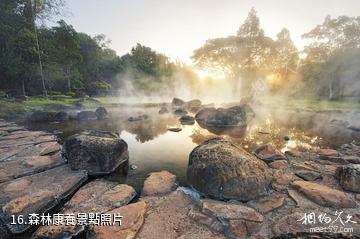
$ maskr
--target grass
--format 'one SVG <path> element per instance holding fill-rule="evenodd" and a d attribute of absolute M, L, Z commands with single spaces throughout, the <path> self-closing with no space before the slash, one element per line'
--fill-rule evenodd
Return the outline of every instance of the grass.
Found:
<path fill-rule="evenodd" d="M 41 96 L 34 96 L 30 97 L 25 101 L 20 102 L 14 99 L 0 99 L 0 118 L 13 118 L 25 113 L 37 110 L 45 110 L 54 111 L 67 109 L 76 107 L 80 106 L 84 108 L 96 108 L 100 106 L 110 107 L 118 104 L 118 99 L 115 97 L 101 97 L 97 99 L 90 99 L 74 98 L 68 95 L 53 95 L 46 98 Z"/>
<path fill-rule="evenodd" d="M 27 110 L 26 106 L 22 104 L 15 101 L 9 100 L 0 100 L 0 118 L 9 118 L 14 117 L 27 111 Z"/>
<path fill-rule="evenodd" d="M 69 107 L 75 104 L 78 99 L 67 96 L 61 96 L 57 95 L 56 97 L 51 97 L 47 98 L 41 97 L 29 97 L 29 99 L 23 102 L 24 105 L 28 107 L 31 107 L 39 109 L 55 107 L 56 106 L 67 106 Z"/>
<path fill-rule="evenodd" d="M 56 111 L 56 110 L 69 108 L 74 107 L 79 100 L 78 98 L 72 98 L 71 96 L 61 95 L 57 95 L 55 96 L 51 96 L 47 98 L 40 96 L 36 96 L 30 97 L 25 101 L 20 102 L 14 99 L 0 99 L 0 118 L 14 118 L 27 112 L 38 110 L 47 110 L 51 111 L 52 110 Z M 87 107 L 87 101 L 80 103 L 86 107 Z"/>
<path fill-rule="evenodd" d="M 351 101 L 340 100 L 336 101 L 331 101 L 323 99 L 294 99 L 275 98 L 271 99 L 264 100 L 266 106 L 273 107 L 291 109 L 303 110 L 318 111 L 339 111 L 337 110 L 345 111 L 349 111 L 360 110 L 360 103 L 358 103 Z"/>

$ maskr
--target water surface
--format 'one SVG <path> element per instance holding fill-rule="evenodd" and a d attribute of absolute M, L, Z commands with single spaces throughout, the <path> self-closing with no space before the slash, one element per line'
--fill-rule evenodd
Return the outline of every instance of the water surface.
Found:
<path fill-rule="evenodd" d="M 274 115 L 262 114 L 251 121 L 246 130 L 234 129 L 233 132 L 222 134 L 221 130 L 201 128 L 198 124 L 184 126 L 179 123 L 178 116 L 171 113 L 162 115 L 158 114 L 159 106 L 144 107 L 123 106 L 117 108 L 109 109 L 109 119 L 83 122 L 74 121 L 36 124 L 28 125 L 29 129 L 42 130 L 53 132 L 59 131 L 59 138 L 62 141 L 71 135 L 86 130 L 100 130 L 117 132 L 127 143 L 129 148 L 130 164 L 136 166 L 136 170 L 130 170 L 127 177 L 117 174 L 111 176 L 111 179 L 131 185 L 140 191 L 144 180 L 150 172 L 164 170 L 168 170 L 176 175 L 181 185 L 186 185 L 186 173 L 189 154 L 197 145 L 219 134 L 250 152 L 260 145 L 267 143 L 273 143 L 278 148 L 284 151 L 289 149 L 308 150 L 315 150 L 319 147 L 324 147 L 334 142 L 334 135 L 321 135 L 321 131 L 314 131 L 309 129 L 312 127 L 296 124 L 288 120 L 281 122 Z M 136 115 L 147 114 L 149 117 L 145 120 L 130 122 L 128 118 Z M 173 127 L 183 128 L 181 132 L 172 132 L 167 130 Z M 342 144 L 351 140 L 351 136 L 339 139 Z M 290 137 L 289 141 L 284 141 L 284 136 Z M 299 122 L 304 122 L 300 118 Z M 338 132 L 334 132 L 338 137 Z"/>

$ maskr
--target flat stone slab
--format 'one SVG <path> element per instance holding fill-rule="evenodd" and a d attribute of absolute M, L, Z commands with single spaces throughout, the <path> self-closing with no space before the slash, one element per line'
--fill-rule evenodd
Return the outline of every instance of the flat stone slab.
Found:
<path fill-rule="evenodd" d="M 17 131 L 9 133 L 8 133 L 0 138 L 0 141 L 9 140 L 18 139 L 34 137 L 45 136 L 50 135 L 52 134 L 42 131 L 37 131 L 19 130 L 21 131 Z"/>
<path fill-rule="evenodd" d="M 267 213 L 276 209 L 280 207 L 284 204 L 285 197 L 283 195 L 279 194 L 274 194 L 276 195 L 273 195 L 256 200 L 255 204 L 255 208 L 260 212 L 263 213 Z"/>
<path fill-rule="evenodd" d="M 22 145 L 16 147 L 6 148 L 0 149 L 0 162 L 3 161 L 7 161 L 15 159 L 20 157 L 37 156 L 42 156 L 54 154 L 61 151 L 62 147 L 62 146 L 55 141 L 51 141 L 49 142 L 44 142 L 36 144 Z"/>
<path fill-rule="evenodd" d="M 207 199 L 203 199 L 205 200 L 201 200 L 201 205 L 202 211 L 203 213 L 216 218 L 239 220 L 240 219 L 248 221 L 260 222 L 264 222 L 264 217 L 254 209 L 240 204 L 221 202 L 223 201 L 218 201 Z"/>
<path fill-rule="evenodd" d="M 61 151 L 62 147 L 61 145 L 56 142 L 46 142 L 38 144 L 37 144 L 31 147 L 27 148 L 16 155 L 16 159 L 18 157 L 37 156 L 42 156 L 54 154 Z"/>
<path fill-rule="evenodd" d="M 15 147 L 7 148 L 0 148 L 0 162 L 2 162 L 8 160 L 12 157 L 18 154 L 27 148 L 31 147 L 31 145 L 24 145 Z"/>
<path fill-rule="evenodd" d="M 64 164 L 67 162 L 61 157 L 60 153 L 52 156 L 37 156 L 19 157 L 13 160 L 1 162 L 0 165 L 0 183 L 4 182 L 25 176 L 27 176 L 47 170 Z"/>
<path fill-rule="evenodd" d="M 352 208 L 356 206 L 355 202 L 345 193 L 341 191 L 331 188 L 327 186 L 315 183 L 303 181 L 294 181 L 292 185 L 294 189 L 295 189 L 302 194 L 307 198 L 312 201 L 320 205 L 325 207 L 342 208 Z"/>
<path fill-rule="evenodd" d="M 10 126 L 14 126 L 14 123 L 8 122 L 4 120 L 0 119 L 0 128 L 9 127 Z"/>
<path fill-rule="evenodd" d="M 30 156 L 40 156 L 51 155 L 61 151 L 62 147 L 61 145 L 57 143 L 57 137 L 53 134 L 42 131 L 30 131 L 13 123 L 2 121 L 0 125 L 0 163 L 2 162 Z"/>
<path fill-rule="evenodd" d="M 162 171 L 160 172 L 154 172 L 149 175 L 144 182 L 144 186 L 142 192 L 142 196 L 150 196 L 161 195 L 166 194 L 171 192 L 177 188 L 176 177 L 176 176 L 167 171 Z"/>
<path fill-rule="evenodd" d="M 193 203 L 195 203 L 189 196 L 180 191 L 175 191 L 162 196 L 151 196 L 140 198 L 140 200 L 145 201 L 149 208 L 145 221 L 136 238 L 143 239 L 166 238 L 173 239 L 177 238 L 182 239 L 224 239 L 225 237 L 212 231 L 213 228 L 221 226 L 220 222 L 216 223 L 216 222 L 201 214 L 202 218 L 199 220 L 202 221 L 198 223 L 190 216 L 188 216 L 189 208 L 193 208 Z M 214 227 L 209 230 L 210 223 Z"/>
<path fill-rule="evenodd" d="M 279 160 L 275 161 L 269 164 L 270 167 L 274 169 L 280 169 L 287 168 L 288 166 L 288 162 L 285 160 Z"/>
<path fill-rule="evenodd" d="M 113 215 L 117 214 L 122 216 L 121 225 L 116 224 L 109 226 L 97 226 L 91 225 L 87 237 L 89 239 L 103 239 L 107 238 L 126 239 L 131 239 L 135 237 L 140 229 L 144 222 L 145 215 L 147 210 L 147 206 L 145 202 L 139 202 L 131 204 L 121 207 L 120 207 L 106 213 Z"/>
<path fill-rule="evenodd" d="M 0 141 L 0 148 L 11 148 L 26 145 L 35 145 L 40 143 L 49 142 L 56 142 L 57 140 L 56 136 L 52 135 L 37 135 L 39 136 L 23 137 L 25 138 L 15 139 L 9 139 Z"/>
<path fill-rule="evenodd" d="M 320 149 L 318 153 L 319 153 L 320 157 L 335 157 L 339 155 L 338 151 L 337 151 L 333 149 Z"/>
<path fill-rule="evenodd" d="M 14 124 L 9 125 L 4 127 L 1 127 L 1 130 L 5 132 L 10 133 L 17 131 L 24 130 L 25 128 L 21 126 L 18 126 Z"/>
<path fill-rule="evenodd" d="M 123 184 L 119 184 L 101 179 L 99 179 L 91 182 L 82 187 L 71 199 L 71 200 L 64 205 L 64 207 L 60 213 L 63 214 L 72 214 L 76 215 L 79 213 L 85 213 L 89 216 L 89 213 L 100 214 L 125 205 L 129 203 L 136 195 L 136 191 L 130 186 Z M 57 225 L 41 226 L 34 234 L 31 238 L 72 238 L 86 231 L 87 227 L 80 225 Z"/>
<path fill-rule="evenodd" d="M 87 179 L 87 175 L 85 171 L 72 171 L 66 164 L 34 175 L 22 177 L 17 179 L 0 184 L 0 206 L 1 208 L 0 219 L 13 234 L 20 234 L 25 232 L 31 228 L 31 225 L 27 224 L 19 224 L 11 225 L 11 215 L 24 215 L 24 222 L 28 222 L 28 215 L 32 213 L 42 214 L 47 212 L 56 206 L 80 187 Z"/>

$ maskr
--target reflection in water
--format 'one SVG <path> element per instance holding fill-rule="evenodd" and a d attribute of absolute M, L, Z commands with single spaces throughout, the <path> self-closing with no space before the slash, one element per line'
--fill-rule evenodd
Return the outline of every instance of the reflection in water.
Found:
<path fill-rule="evenodd" d="M 143 143 L 153 140 L 157 137 L 164 134 L 168 131 L 168 127 L 171 126 L 177 125 L 178 120 L 174 117 L 170 115 L 158 115 L 154 114 L 145 120 L 135 121 L 125 121 L 123 125 L 123 130 L 132 134 L 136 135 L 136 140 Z"/>
<path fill-rule="evenodd" d="M 246 129 L 244 128 L 239 129 L 235 128 L 226 130 L 209 128 L 205 126 L 206 130 L 200 128 L 194 129 L 191 136 L 194 143 L 200 144 L 209 139 L 215 136 L 212 134 L 220 135 L 235 144 L 251 151 L 260 146 L 269 143 L 271 143 L 284 152 L 288 150 L 295 149 L 302 151 L 307 150 L 316 150 L 321 145 L 325 144 L 321 138 L 316 136 L 312 137 L 308 136 L 305 132 L 294 128 L 289 128 L 278 125 L 276 123 L 268 117 L 265 119 L 250 122 Z M 285 135 L 291 139 L 289 140 L 284 140 Z"/>
<path fill-rule="evenodd" d="M 205 125 L 201 121 L 197 121 L 198 125 L 201 127 L 206 129 L 210 132 L 217 135 L 227 135 L 236 138 L 243 138 L 246 132 L 246 127 L 232 126 L 217 127 Z"/>
<path fill-rule="evenodd" d="M 307 150 L 313 150 L 320 146 L 328 145 L 324 138 L 332 140 L 336 134 L 339 137 L 339 131 L 323 130 L 318 131 L 319 127 L 308 127 L 314 124 L 310 120 L 306 126 L 299 115 L 291 121 L 289 116 L 286 120 L 277 118 L 278 115 L 265 115 L 261 118 L 261 114 L 251 122 L 246 129 L 226 129 L 204 128 L 197 124 L 185 126 L 181 125 L 177 116 L 172 114 L 158 114 L 158 107 L 132 107 L 124 107 L 109 110 L 109 119 L 98 121 L 83 121 L 85 122 L 72 121 L 61 123 L 35 124 L 27 126 L 32 129 L 51 131 L 63 131 L 58 137 L 62 140 L 71 135 L 81 131 L 91 129 L 118 132 L 123 139 L 129 144 L 130 163 L 139 167 L 135 170 L 130 170 L 129 175 L 125 178 L 118 175 L 113 175 L 111 179 L 134 186 L 140 192 L 144 180 L 149 173 L 153 171 L 167 170 L 177 175 L 178 180 L 182 185 L 186 184 L 186 173 L 189 155 L 192 149 L 206 140 L 219 135 L 246 149 L 250 152 L 259 146 L 270 142 L 279 149 L 286 150 L 290 149 Z M 146 113 L 149 117 L 144 120 L 131 122 L 127 120 L 131 116 L 141 115 Z M 346 143 L 351 141 L 351 137 L 346 135 L 341 138 L 341 143 Z M 167 130 L 173 127 L 183 128 L 181 132 L 172 132 Z M 283 136 L 288 136 L 291 140 L 285 141 Z"/>

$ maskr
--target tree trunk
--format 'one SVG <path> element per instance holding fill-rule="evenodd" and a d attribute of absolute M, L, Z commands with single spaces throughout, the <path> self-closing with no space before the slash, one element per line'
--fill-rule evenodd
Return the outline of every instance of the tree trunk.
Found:
<path fill-rule="evenodd" d="M 36 20 L 36 16 L 34 16 L 33 19 L 34 19 L 33 23 L 34 27 L 35 36 L 37 51 L 39 63 L 41 78 L 42 82 L 43 94 L 46 98 L 48 96 L 45 84 L 45 81 L 43 73 L 43 68 L 41 56 L 39 43 L 37 31 L 35 20 Z M 34 9 L 36 9 L 36 0 L 34 3 Z M 34 12 L 31 13 L 34 14 Z M 32 3 L 32 0 L 31 1 Z M 31 5 L 32 7 L 32 4 Z"/>
<path fill-rule="evenodd" d="M 21 87 L 22 91 L 22 94 L 24 98 L 26 97 L 25 84 L 24 78 L 22 78 L 22 82 L 20 83 L 22 83 Z"/>
<path fill-rule="evenodd" d="M 69 65 L 67 67 L 67 80 L 68 92 L 71 93 L 71 69 Z"/>
<path fill-rule="evenodd" d="M 330 79 L 329 82 L 329 100 L 336 100 L 338 97 L 336 93 L 334 78 L 335 78 L 334 75 L 334 73 L 332 73 L 329 78 Z"/>
<path fill-rule="evenodd" d="M 237 98 L 238 96 L 239 98 L 239 95 L 241 87 L 241 78 L 239 76 L 235 76 L 233 80 L 234 84 L 233 82 L 234 85 L 233 86 L 232 93 L 233 97 Z"/>

